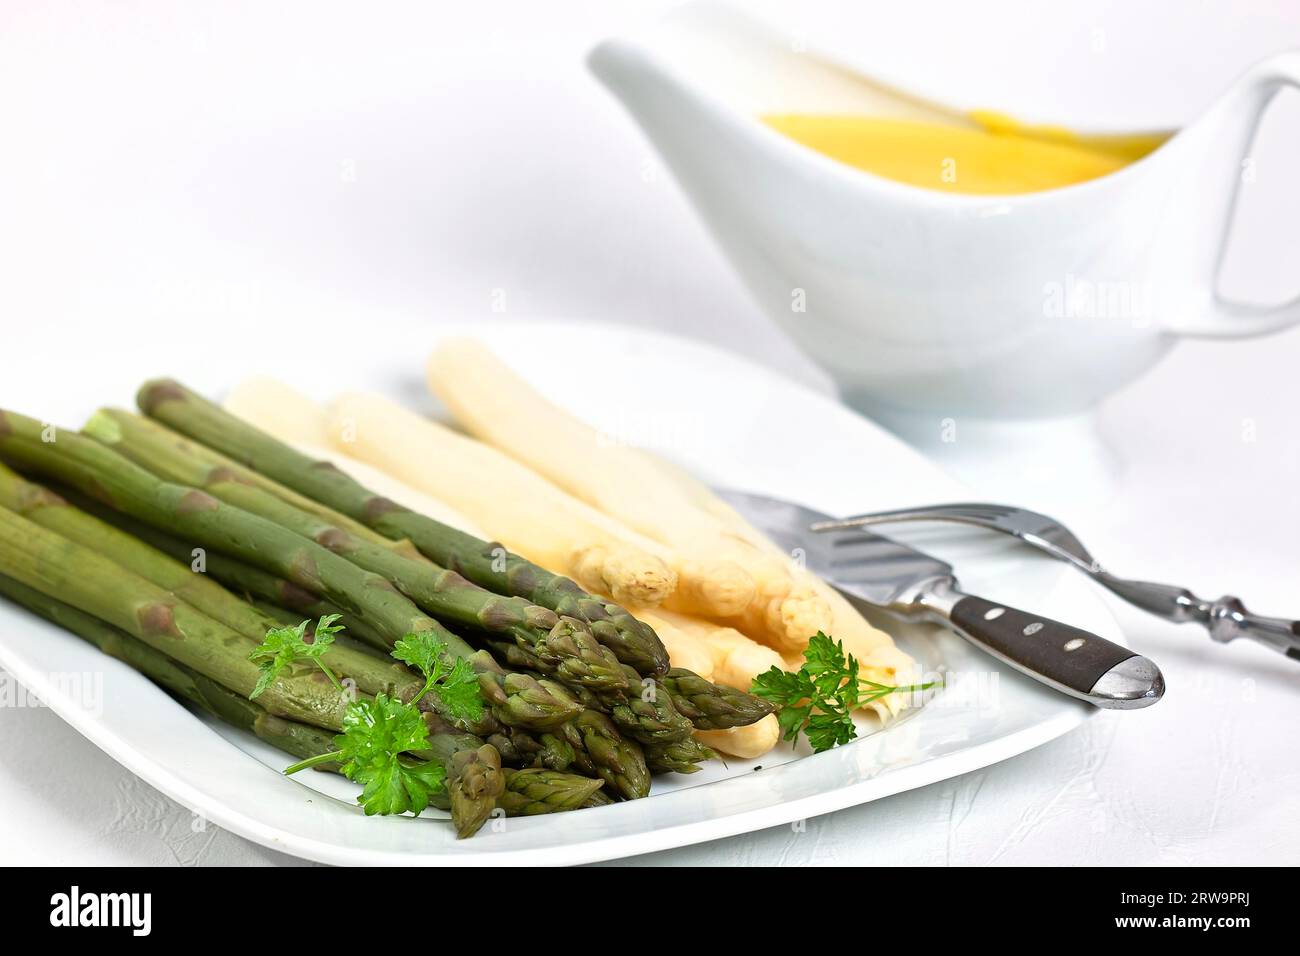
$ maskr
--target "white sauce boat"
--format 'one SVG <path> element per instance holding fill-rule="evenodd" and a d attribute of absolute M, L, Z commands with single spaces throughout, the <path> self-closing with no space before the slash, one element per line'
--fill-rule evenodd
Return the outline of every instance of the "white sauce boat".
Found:
<path fill-rule="evenodd" d="M 1105 396 L 1138 377 L 1168 353 L 1180 337 L 1244 337 L 1270 333 L 1300 323 L 1300 298 L 1272 308 L 1230 303 L 1215 294 L 1215 279 L 1246 156 L 1263 109 L 1284 85 L 1300 86 L 1300 52 L 1283 53 L 1254 66 L 1200 117 L 1147 156 L 1107 176 L 1067 187 L 1009 196 L 956 194 L 906 185 L 841 164 L 768 128 L 758 117 L 770 113 L 852 113 L 972 124 L 958 111 L 902 93 L 809 51 L 789 37 L 713 3 L 693 3 L 635 37 L 607 40 L 590 53 L 589 67 L 629 110 L 665 160 L 762 308 L 834 378 L 846 400 L 922 446 L 936 447 L 963 423 L 987 436 L 1013 419 L 1062 420 L 1083 415 Z"/>

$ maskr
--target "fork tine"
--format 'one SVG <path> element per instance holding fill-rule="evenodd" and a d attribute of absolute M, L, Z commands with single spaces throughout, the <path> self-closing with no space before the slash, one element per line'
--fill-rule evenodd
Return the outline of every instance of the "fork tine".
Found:
<path fill-rule="evenodd" d="M 961 511 L 938 508 L 930 510 L 930 516 L 937 519 L 959 521 L 1022 537 L 1029 535 L 1043 536 L 1049 539 L 1068 538 L 1082 550 L 1082 545 L 1072 539 L 1061 523 L 1045 515 L 1025 509 L 999 505 L 980 505 Z"/>
<path fill-rule="evenodd" d="M 963 505 L 948 505 L 936 507 L 925 506 L 866 513 L 816 523 L 812 526 L 815 531 L 840 530 L 852 526 L 915 520 L 927 520 L 937 514 L 949 514 L 953 509 L 967 507 Z"/>
<path fill-rule="evenodd" d="M 1065 553 L 1056 556 L 1069 558 L 1083 565 L 1096 565 L 1095 561 L 1080 540 L 1064 525 L 1055 519 L 1037 512 L 1015 507 L 984 503 L 961 503 L 910 510 L 908 520 L 937 520 L 974 526 L 1015 536 L 1034 546 Z"/>
<path fill-rule="evenodd" d="M 1003 506 L 977 502 L 953 502 L 939 505 L 916 506 L 888 511 L 874 512 L 875 515 L 889 515 L 901 513 L 938 512 L 951 512 L 955 511 L 984 513 L 993 510 L 1004 508 Z"/>
<path fill-rule="evenodd" d="M 1009 506 L 990 503 L 956 503 L 949 505 L 936 506 L 924 509 L 929 514 L 960 514 L 992 520 L 1009 515 L 1019 510 Z"/>
<path fill-rule="evenodd" d="M 901 509 L 894 511 L 866 514 L 833 521 L 820 522 L 811 526 L 812 530 L 818 532 L 833 531 L 882 524 L 930 520 L 955 521 L 981 527 L 998 528 L 998 515 L 988 513 L 964 506 L 945 506 L 934 508 Z"/>
<path fill-rule="evenodd" d="M 893 511 L 855 515 L 843 518 L 817 522 L 811 526 L 816 531 L 841 530 L 846 526 L 863 525 L 923 519 L 932 512 L 927 509 L 900 509 Z"/>

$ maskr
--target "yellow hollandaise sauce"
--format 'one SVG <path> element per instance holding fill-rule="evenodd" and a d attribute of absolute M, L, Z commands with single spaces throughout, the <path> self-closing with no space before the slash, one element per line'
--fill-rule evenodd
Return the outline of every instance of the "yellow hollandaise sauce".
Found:
<path fill-rule="evenodd" d="M 1019 194 L 1059 188 L 1105 176 L 1150 153 L 1168 138 L 1166 134 L 1143 134 L 1119 136 L 1081 136 L 1056 127 L 1023 126 L 997 113 L 982 112 L 969 115 L 970 125 L 839 114 L 781 114 L 762 116 L 763 123 L 797 142 L 848 165 L 906 184 L 950 192 L 974 194 Z"/>

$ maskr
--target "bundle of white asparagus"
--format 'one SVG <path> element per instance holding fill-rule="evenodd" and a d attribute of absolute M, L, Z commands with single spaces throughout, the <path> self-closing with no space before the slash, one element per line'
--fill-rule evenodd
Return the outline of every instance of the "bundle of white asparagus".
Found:
<path fill-rule="evenodd" d="M 429 386 L 472 438 L 375 394 L 349 393 L 321 406 L 279 382 L 261 378 L 242 383 L 226 401 L 233 412 L 315 457 L 334 461 L 391 499 L 476 535 L 494 539 L 549 570 L 572 577 L 585 588 L 628 606 L 660 635 L 672 662 L 718 683 L 747 690 L 755 676 L 774 666 L 796 669 L 809 638 L 819 631 L 832 635 L 860 661 L 863 677 L 886 684 L 908 684 L 917 676 L 914 663 L 837 593 L 791 559 L 698 481 L 643 451 L 603 440 L 598 432 L 554 406 L 479 343 L 452 339 L 438 348 L 429 361 Z M 774 716 L 751 726 L 696 734 L 708 745 L 731 755 L 754 758 L 774 746 L 780 733 Z M 883 720 L 907 705 L 904 695 L 887 695 L 869 706 Z"/>

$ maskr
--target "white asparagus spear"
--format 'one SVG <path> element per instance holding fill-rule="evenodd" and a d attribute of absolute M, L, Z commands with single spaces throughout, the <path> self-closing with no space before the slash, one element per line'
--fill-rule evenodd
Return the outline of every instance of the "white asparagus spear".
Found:
<path fill-rule="evenodd" d="M 286 384 L 269 378 L 257 378 L 244 381 L 232 391 L 223 404 L 226 409 L 312 458 L 329 461 L 373 491 L 419 513 L 478 537 L 488 537 L 472 521 L 443 502 L 419 491 L 364 462 L 350 457 L 330 446 L 329 410 Z"/>
<path fill-rule="evenodd" d="M 710 605 L 696 595 L 676 597 L 665 604 L 675 610 L 733 621 L 780 648 L 801 648 L 818 628 L 829 624 L 830 615 L 820 595 L 795 580 L 785 561 L 773 558 L 692 500 L 692 494 L 660 469 L 651 455 L 612 441 L 547 401 L 481 344 L 469 339 L 452 339 L 439 345 L 427 364 L 429 385 L 464 428 L 544 475 L 569 493 L 648 537 L 657 540 L 702 570 L 705 565 L 740 568 L 754 581 L 753 597 L 742 610 L 736 606 L 741 595 L 730 591 L 728 606 Z"/>
<path fill-rule="evenodd" d="M 611 515 L 642 534 L 674 545 L 709 530 L 677 485 L 646 466 L 644 452 L 610 440 L 549 402 L 482 344 L 472 339 L 456 338 L 440 343 L 428 360 L 428 387 L 445 403 L 457 422 L 472 434 L 496 446 L 548 478 L 569 493 Z"/>
<path fill-rule="evenodd" d="M 785 663 L 781 655 L 771 648 L 755 641 L 733 628 L 659 609 L 648 611 L 637 610 L 637 616 L 653 627 L 658 633 L 662 627 L 672 629 L 695 641 L 710 656 L 714 682 L 748 691 L 754 677 L 774 667 L 785 668 Z"/>
<path fill-rule="evenodd" d="M 688 669 L 706 680 L 714 680 L 714 658 L 709 648 L 701 643 L 696 636 L 681 628 L 666 619 L 638 608 L 634 614 L 641 620 L 652 627 L 660 638 L 668 654 L 671 667 Z"/>
<path fill-rule="evenodd" d="M 803 585 L 818 590 L 830 612 L 830 621 L 808 632 L 812 634 L 820 630 L 843 642 L 847 650 L 866 666 L 873 668 L 876 674 L 872 679 L 897 685 L 915 683 L 919 671 L 911 658 L 898 649 L 888 634 L 873 626 L 836 590 L 807 571 L 796 573 Z M 784 558 L 786 553 L 703 483 L 672 463 L 655 458 L 655 463 L 666 478 L 676 483 L 691 500 L 722 522 L 735 534 L 776 557 Z M 895 713 L 901 706 L 896 698 L 890 702 L 889 709 Z M 807 628 L 812 622 L 805 622 L 800 626 Z"/>
<path fill-rule="evenodd" d="M 408 484 L 397 480 L 387 473 L 364 462 L 331 448 L 324 448 L 299 442 L 289 442 L 300 452 L 315 459 L 329 461 L 368 489 L 409 509 L 479 538 L 490 537 L 473 521 L 444 502 L 422 492 Z"/>
<path fill-rule="evenodd" d="M 341 450 L 450 505 L 486 531 L 487 536 L 545 567 L 561 570 L 589 590 L 608 595 L 620 603 L 655 605 L 676 588 L 676 575 L 667 562 L 645 549 L 614 521 L 568 495 L 538 475 L 502 453 L 421 416 L 379 395 L 353 392 L 338 399 L 332 409 L 329 429 Z"/>
<path fill-rule="evenodd" d="M 853 654 L 863 665 L 874 669 L 877 676 L 870 678 L 897 685 L 912 683 L 916 679 L 917 669 L 910 657 L 899 650 L 888 634 L 870 624 L 841 593 L 805 570 L 796 574 L 804 586 L 816 589 L 830 611 L 830 622 L 817 629 L 842 641 L 848 652 Z M 734 532 L 774 555 L 784 556 L 784 552 L 728 504 L 691 476 L 667 463 L 663 463 L 666 473 L 720 520 L 724 520 Z M 897 698 L 888 705 L 891 712 L 897 712 L 900 706 Z"/>
<path fill-rule="evenodd" d="M 490 537 L 466 517 L 445 504 L 340 451 L 323 452 L 321 447 L 333 441 L 346 448 L 357 424 L 343 416 L 331 425 L 331 411 L 284 383 L 268 378 L 251 378 L 237 386 L 225 401 L 227 409 L 315 457 L 332 460 L 368 487 L 408 507 L 480 537 Z M 611 581 L 625 581 L 639 573 L 640 551 L 646 550 L 679 571 L 677 590 L 672 595 L 673 606 L 689 613 L 705 606 L 737 613 L 749 603 L 753 590 L 748 577 L 677 558 L 657 543 L 641 540 L 602 516 L 588 516 L 609 527 L 613 535 L 631 540 L 635 546 L 631 551 L 612 547 L 593 547 L 575 556 L 576 566 L 559 566 L 556 573 L 575 575 L 601 593 L 609 593 Z M 622 587 L 615 599 L 636 597 L 640 602 L 652 602 L 657 596 L 642 589 L 634 592 Z"/>
<path fill-rule="evenodd" d="M 919 670 L 913 660 L 896 646 L 889 635 L 872 625 L 837 591 L 804 570 L 801 574 L 801 585 L 820 594 L 831 614 L 829 622 L 807 622 L 802 625 L 810 634 L 825 633 L 842 642 L 846 651 L 859 660 L 862 677 L 886 685 L 905 686 L 919 681 Z M 754 677 L 773 666 L 796 671 L 803 663 L 801 649 L 790 649 L 783 654 L 747 636 L 752 619 L 742 619 L 735 628 L 674 613 L 660 607 L 649 622 L 655 628 L 661 621 L 695 636 L 709 647 L 714 658 L 714 682 L 748 690 Z M 909 698 L 904 695 L 889 695 L 866 706 L 885 722 L 905 709 Z"/>
<path fill-rule="evenodd" d="M 685 614 L 725 617 L 744 614 L 753 604 L 757 591 L 757 586 L 751 575 L 735 562 L 708 558 L 690 558 L 654 542 L 678 575 L 678 588 L 664 600 L 663 605 Z"/>
<path fill-rule="evenodd" d="M 784 658 L 774 650 L 753 640 L 736 629 L 658 609 L 651 611 L 638 611 L 637 615 L 661 633 L 668 628 L 693 639 L 711 655 L 713 664 L 712 681 L 748 691 L 755 676 L 773 667 L 795 671 L 803 664 L 802 656 L 794 653 Z M 862 678 L 896 686 L 919 682 L 918 673 L 913 660 L 889 642 L 882 645 L 861 638 L 852 631 L 844 642 L 845 651 L 859 660 Z M 908 702 L 906 697 L 891 695 L 866 706 L 884 721 L 900 712 Z"/>
<path fill-rule="evenodd" d="M 779 724 L 776 715 L 770 714 L 753 724 L 724 730 L 710 731 L 696 731 L 693 736 L 703 744 L 723 753 L 744 759 L 758 758 L 773 749 L 779 740 L 780 734 Z"/>
<path fill-rule="evenodd" d="M 245 379 L 232 389 L 223 403 L 226 410 L 246 420 L 283 441 L 307 444 L 322 448 L 331 446 L 332 442 L 327 430 L 328 415 L 325 407 L 287 384 L 275 379 L 259 376 Z"/>

